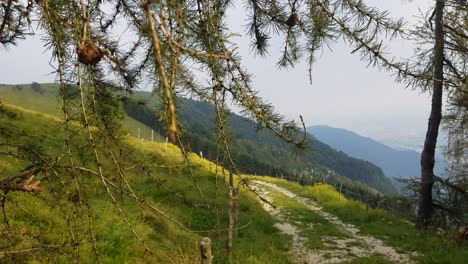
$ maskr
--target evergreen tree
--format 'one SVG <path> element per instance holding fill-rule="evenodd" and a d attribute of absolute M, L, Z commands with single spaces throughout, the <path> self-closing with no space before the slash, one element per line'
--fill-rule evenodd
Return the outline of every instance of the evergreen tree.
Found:
<path fill-rule="evenodd" d="M 418 217 L 419 223 L 423 226 L 427 226 L 431 223 L 431 219 L 434 212 L 434 202 L 432 198 L 432 189 L 434 182 L 439 178 L 434 175 L 435 152 L 439 128 L 442 118 L 442 106 L 444 89 L 451 105 L 461 105 L 457 102 L 465 95 L 468 81 L 467 70 L 467 55 L 468 27 L 465 20 L 468 15 L 468 7 L 465 0 L 436 0 L 434 9 L 428 12 L 421 23 L 412 33 L 419 45 L 415 52 L 415 62 L 412 66 L 414 72 L 421 76 L 430 76 L 429 79 L 418 78 L 406 79 L 409 84 L 432 92 L 432 99 L 431 112 L 428 124 L 428 128 L 421 158 L 421 179 Z M 461 112 L 454 115 L 453 111 L 448 117 L 449 128 L 464 127 L 465 108 L 460 107 Z M 453 148 L 459 142 L 456 138 L 464 133 L 459 130 L 461 134 L 452 129 L 448 136 Z M 461 143 L 458 147 L 462 146 L 466 143 Z"/>
<path fill-rule="evenodd" d="M 269 129 L 286 142 L 302 148 L 306 142 L 305 126 L 299 127 L 295 122 L 286 120 L 258 95 L 252 86 L 250 74 L 243 67 L 235 46 L 230 41 L 231 32 L 224 22 L 231 1 L 178 0 L 119 0 L 111 1 L 89 0 L 49 0 L 33 1 L 3 0 L 0 9 L 0 46 L 5 47 L 16 44 L 27 35 L 32 33 L 30 29 L 39 26 L 45 31 L 45 43 L 52 52 L 56 65 L 56 75 L 60 84 L 65 136 L 65 154 L 59 158 L 43 157 L 38 150 L 32 159 L 29 152 L 22 153 L 34 168 L 26 168 L 13 178 L 19 179 L 36 174 L 36 169 L 48 170 L 51 175 L 58 174 L 54 167 L 64 155 L 68 160 L 67 170 L 75 181 L 77 195 L 81 198 L 85 189 L 76 178 L 77 173 L 91 173 L 99 178 L 102 188 L 119 212 L 131 231 L 142 243 L 147 250 L 151 251 L 131 225 L 112 188 L 163 215 L 156 207 L 134 193 L 126 180 L 120 141 L 121 102 L 129 100 L 128 95 L 141 83 L 150 79 L 162 102 L 159 118 L 164 121 L 169 140 L 179 144 L 185 157 L 188 170 L 192 174 L 185 146 L 180 137 L 180 127 L 177 109 L 177 95 L 190 94 L 214 103 L 218 124 L 216 135 L 218 139 L 218 155 L 229 162 L 233 174 L 240 178 L 239 183 L 249 187 L 238 171 L 230 151 L 229 136 L 225 130 L 228 117 L 227 98 L 231 100 L 262 127 Z M 261 54 L 266 54 L 272 32 L 284 35 L 284 51 L 277 64 L 282 67 L 291 66 L 298 62 L 305 49 L 311 71 L 318 50 L 341 37 L 353 46 L 352 53 L 359 52 L 362 60 L 374 66 L 395 72 L 399 78 L 417 84 L 434 82 L 434 91 L 437 95 L 433 137 L 429 141 L 429 154 L 428 186 L 423 192 L 430 196 L 432 147 L 437 137 L 439 100 L 443 85 L 454 86 L 466 83 L 466 68 L 459 68 L 467 59 L 452 60 L 450 55 L 454 48 L 466 54 L 466 41 L 459 44 L 457 35 L 462 34 L 460 39 L 466 39 L 466 31 L 460 31 L 451 24 L 443 24 L 443 7 L 452 11 L 455 22 L 466 13 L 466 3 L 462 0 L 437 0 L 436 23 L 437 50 L 433 66 L 437 74 L 432 74 L 432 65 L 420 71 L 412 71 L 410 64 L 389 59 L 385 53 L 386 36 L 394 37 L 404 33 L 402 20 L 389 18 L 388 13 L 369 6 L 360 0 L 247 0 L 245 8 L 250 17 L 249 33 L 252 38 L 252 46 Z M 133 37 L 128 47 L 121 46 L 112 29 L 118 24 L 124 24 Z M 70 124 L 77 120 L 86 135 L 86 146 L 75 145 L 76 128 Z M 191 68 L 202 69 L 209 78 L 205 84 L 192 73 Z M 73 157 L 74 151 L 80 155 L 88 167 L 81 167 Z M 112 172 L 105 171 L 102 164 L 106 157 L 114 167 Z M 97 150 L 98 143 L 106 145 L 104 155 Z M 73 246 L 79 242 L 70 227 Z M 27 145 L 14 148 L 30 150 L 36 147 Z M 440 70 L 442 61 L 450 75 Z M 445 31 L 447 35 L 444 44 L 439 41 Z M 421 215 L 425 218 L 430 216 L 430 208 Z M 75 96 L 70 96 L 71 87 L 76 87 Z M 232 220 L 229 224 L 231 235 L 235 224 Z M 230 174 L 231 191 L 236 190 Z M 194 184 L 204 198 L 194 176 Z M 185 226 L 172 219 L 177 225 L 186 230 Z M 449 52 L 439 52 L 446 46 Z M 96 241 L 92 231 L 91 236 L 90 241 Z M 429 199 L 423 199 L 426 206 Z"/>

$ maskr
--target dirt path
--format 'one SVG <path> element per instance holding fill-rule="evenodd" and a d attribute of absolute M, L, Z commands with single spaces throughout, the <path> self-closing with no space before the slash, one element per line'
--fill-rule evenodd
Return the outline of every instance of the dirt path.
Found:
<path fill-rule="evenodd" d="M 290 252 L 295 262 L 302 264 L 329 263 L 339 263 L 354 260 L 352 259 L 374 256 L 382 256 L 385 260 L 397 263 L 413 263 L 409 254 L 400 253 L 394 248 L 385 244 L 383 241 L 368 235 L 362 235 L 356 226 L 342 222 L 338 217 L 324 211 L 313 201 L 307 198 L 301 197 L 289 191 L 274 184 L 258 181 L 254 181 L 253 183 L 259 193 L 266 199 L 271 201 L 271 192 L 278 192 L 304 205 L 311 211 L 333 224 L 348 236 L 342 237 L 322 236 L 321 241 L 326 247 L 326 249 L 311 249 L 307 247 L 307 238 L 301 235 L 299 228 L 299 224 L 304 227 L 304 223 L 288 221 L 287 216 L 286 208 L 277 207 L 276 209 L 267 203 L 262 202 L 264 209 L 272 215 L 278 222 L 275 226 L 284 233 L 292 237 L 292 245 L 290 248 Z M 314 227 L 312 222 L 306 225 L 311 231 Z"/>

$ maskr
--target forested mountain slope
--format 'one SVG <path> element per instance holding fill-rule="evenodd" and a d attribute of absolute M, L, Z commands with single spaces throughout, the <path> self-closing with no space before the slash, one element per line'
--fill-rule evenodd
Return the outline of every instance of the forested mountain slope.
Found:
<path fill-rule="evenodd" d="M 257 125 L 249 119 L 235 114 L 231 114 L 229 129 L 231 136 L 230 146 L 236 165 L 241 171 L 246 173 L 287 177 L 294 178 L 303 171 L 313 169 L 316 175 L 320 175 L 329 170 L 336 172 L 335 181 L 340 181 L 341 176 L 366 185 L 388 194 L 392 194 L 396 192 L 389 179 L 384 176 L 380 168 L 369 162 L 351 157 L 342 152 L 335 150 L 310 136 L 310 143 L 305 152 L 294 154 L 294 149 L 267 130 L 257 131 Z M 198 153 L 203 152 L 204 156 L 211 160 L 215 160 L 216 146 L 217 139 L 215 134 L 216 120 L 213 106 L 209 103 L 178 97 L 180 118 L 184 136 L 194 152 Z M 9 102 L 17 104 L 29 109 L 54 114 L 60 114 L 60 107 L 56 98 L 58 93 L 58 86 L 54 84 L 41 84 L 33 89 L 31 85 L 0 86 L 0 97 Z M 123 125 L 136 137 L 139 129 L 142 137 L 150 139 L 150 128 L 164 135 L 164 129 L 161 123 L 157 121 L 155 112 L 159 106 L 158 100 L 148 92 L 135 92 L 134 98 L 146 100 L 146 104 L 127 102 L 123 103 L 124 109 L 130 118 L 126 118 Z M 352 184 L 353 188 L 365 189 L 361 186 Z M 229 165 L 227 161 L 220 159 L 221 164 Z M 73 94 L 69 96 L 77 96 Z"/>
<path fill-rule="evenodd" d="M 231 138 L 230 144 L 233 155 L 240 169 L 246 173 L 278 176 L 290 175 L 311 168 L 318 170 L 330 169 L 352 180 L 363 183 L 385 193 L 395 193 L 395 190 L 389 179 L 385 177 L 381 169 L 368 161 L 360 160 L 349 156 L 343 152 L 335 150 L 309 135 L 309 143 L 305 151 L 294 155 L 294 149 L 266 129 L 259 130 L 256 124 L 247 118 L 231 113 L 229 123 Z M 216 118 L 213 105 L 205 102 L 183 98 L 179 98 L 181 121 L 186 136 L 190 141 L 193 151 L 198 152 L 203 151 L 205 156 L 212 160 L 216 159 L 215 155 L 216 145 Z M 148 105 L 128 104 L 124 106 L 127 114 L 141 122 L 153 127 L 159 131 L 163 131 L 160 124 L 155 123 L 154 112 L 150 106 L 157 107 L 157 102 L 151 101 Z M 138 96 L 148 98 L 149 94 L 141 91 Z"/>

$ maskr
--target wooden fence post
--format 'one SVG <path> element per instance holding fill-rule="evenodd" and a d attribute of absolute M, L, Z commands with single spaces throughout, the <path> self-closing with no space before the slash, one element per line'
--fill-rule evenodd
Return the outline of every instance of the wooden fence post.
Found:
<path fill-rule="evenodd" d="M 209 237 L 203 237 L 200 243 L 200 244 L 201 264 L 210 264 L 212 263 L 212 259 L 213 257 L 211 251 L 211 241 Z"/>

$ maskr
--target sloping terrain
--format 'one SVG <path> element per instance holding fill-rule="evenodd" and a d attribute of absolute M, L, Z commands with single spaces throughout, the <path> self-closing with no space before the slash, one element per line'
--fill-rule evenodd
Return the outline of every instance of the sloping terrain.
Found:
<path fill-rule="evenodd" d="M 287 264 L 287 237 L 279 233 L 273 226 L 273 220 L 261 207 L 251 193 L 242 190 L 240 195 L 239 231 L 233 245 L 234 251 L 230 259 L 226 251 L 227 207 L 227 185 L 221 176 L 216 177 L 214 173 L 215 166 L 193 154 L 189 154 L 190 170 L 186 165 L 186 161 L 178 148 L 170 144 L 148 142 L 129 137 L 123 137 L 119 150 L 100 141 L 96 142 L 103 175 L 101 180 L 97 173 L 98 165 L 93 159 L 92 150 L 85 146 L 86 137 L 78 125 L 72 125 L 71 129 L 76 130 L 72 139 L 73 167 L 66 155 L 63 121 L 55 117 L 3 104 L 0 113 L 0 182 L 26 169 L 46 166 L 49 170 L 42 170 L 27 181 L 19 184 L 33 184 L 41 189 L 37 192 L 11 191 L 5 194 L 4 212 L 0 213 L 0 263 L 105 263 L 196 263 L 199 257 L 198 243 L 203 236 L 209 236 L 212 240 L 216 263 L 270 263 L 272 259 Z M 116 168 L 109 153 L 120 153 L 116 158 L 121 161 L 124 176 Z M 95 138 L 101 137 L 97 131 L 93 132 Z M 130 187 L 122 189 L 126 185 Z"/>
<path fill-rule="evenodd" d="M 390 246 L 385 245 L 383 241 L 370 236 L 359 234 L 360 230 L 353 225 L 345 223 L 335 216 L 322 210 L 315 202 L 308 198 L 300 197 L 289 191 L 272 183 L 268 183 L 255 180 L 254 184 L 263 196 L 269 198 L 271 203 L 284 205 L 274 209 L 270 204 L 263 202 L 264 208 L 279 222 L 274 225 L 284 233 L 292 237 L 293 245 L 290 249 L 293 257 L 298 263 L 340 263 L 354 260 L 355 259 L 386 259 L 394 263 L 414 263 L 411 259 L 411 255 L 415 256 L 417 254 L 408 254 L 398 253 L 396 249 Z M 315 233 L 320 236 L 320 244 L 315 245 L 310 243 L 308 237 Z M 318 221 L 309 221 L 311 217 L 321 219 Z M 292 208 L 296 208 L 296 212 L 290 213 Z M 324 228 L 328 232 L 323 232 Z"/>
<path fill-rule="evenodd" d="M 121 144 L 123 166 L 126 170 L 126 181 L 120 183 L 129 185 L 139 199 L 123 194 L 117 186 L 111 185 L 112 200 L 99 178 L 91 171 L 74 174 L 69 168 L 70 163 L 63 159 L 53 165 L 54 171 L 38 173 L 33 181 L 40 180 L 39 186 L 43 191 L 38 193 L 11 192 L 6 195 L 4 213 L 0 217 L 0 263 L 7 263 L 134 263 L 197 263 L 199 254 L 197 246 L 202 236 L 209 236 L 213 243 L 214 263 L 391 263 L 400 263 L 408 258 L 417 263 L 464 263 L 468 256 L 468 250 L 437 235 L 420 232 L 411 225 L 396 218 L 381 210 L 372 209 L 358 202 L 347 200 L 330 186 L 321 184 L 305 188 L 297 184 L 267 177 L 252 177 L 251 186 L 256 185 L 265 199 L 270 200 L 279 212 L 275 214 L 243 187 L 240 192 L 238 237 L 234 239 L 234 253 L 230 259 L 226 253 L 227 204 L 227 187 L 221 175 L 215 176 L 215 165 L 193 154 L 189 155 L 191 173 L 180 150 L 171 144 L 148 142 L 125 136 Z M 36 165 L 19 159 L 16 155 L 32 154 L 36 151 L 49 161 L 64 152 L 63 119 L 26 110 L 9 105 L 2 105 L 0 113 L 0 181 L 23 168 Z M 85 166 L 91 169 L 96 166 L 89 154 L 89 149 L 80 150 L 86 138 L 78 129 L 72 144 L 79 147 L 73 150 L 76 167 Z M 106 182 L 119 184 L 118 171 L 113 167 L 111 158 L 104 155 L 109 148 L 98 142 L 97 148 L 101 158 Z M 12 146 L 33 150 L 27 153 L 12 151 Z M 19 132 L 15 137 L 8 137 L 8 131 Z M 370 248 L 369 243 L 378 246 Z M 145 250 L 145 244 L 151 251 Z"/>
<path fill-rule="evenodd" d="M 331 171 L 328 177 L 338 184 L 342 183 L 354 192 L 374 192 L 367 186 L 387 194 L 396 194 L 395 190 L 389 179 L 384 176 L 380 168 L 369 162 L 351 157 L 342 152 L 336 151 L 327 145 L 311 137 L 307 150 L 293 157 L 294 149 L 267 130 L 258 131 L 255 123 L 248 119 L 232 113 L 229 124 L 229 130 L 231 134 L 230 146 L 233 157 L 242 172 L 261 175 L 286 176 L 291 179 L 296 178 L 303 172 L 312 168 L 312 177 L 319 178 L 324 174 Z M 205 157 L 211 160 L 216 160 L 216 156 L 215 113 L 211 104 L 184 98 L 179 98 L 179 112 L 185 138 L 195 153 L 203 152 Z M 54 84 L 39 84 L 35 90 L 29 85 L 0 86 L 0 97 L 7 102 L 19 105 L 25 108 L 56 115 L 62 116 L 58 97 L 58 86 Z M 155 140 L 161 141 L 160 133 L 164 134 L 165 129 L 155 116 L 159 101 L 148 92 L 135 92 L 133 96 L 137 99 L 142 99 L 146 101 L 146 105 L 129 102 L 124 102 L 123 107 L 128 115 L 123 123 L 125 129 L 134 137 L 139 135 L 147 140 L 151 140 L 151 128 L 155 131 Z M 71 91 L 69 97 L 78 96 Z"/>
<path fill-rule="evenodd" d="M 46 114 L 53 115 L 61 118 L 63 117 L 57 84 L 39 84 L 40 90 L 36 91 L 32 89 L 32 85 L 27 84 L 23 85 L 0 85 L 0 100 L 31 110 Z M 138 129 L 140 129 L 140 138 L 147 140 L 151 140 L 151 128 L 144 124 L 128 116 L 122 122 L 123 126 L 129 134 L 135 137 L 138 137 Z M 154 141 L 163 141 L 162 137 L 157 133 L 153 134 Z"/>
<path fill-rule="evenodd" d="M 462 244 L 447 240 L 444 236 L 418 230 L 412 224 L 401 220 L 379 209 L 368 208 L 361 203 L 347 199 L 330 186 L 322 184 L 307 187 L 303 187 L 298 184 L 276 179 L 261 177 L 252 177 L 252 183 L 267 202 L 260 201 L 265 209 L 275 220 L 275 226 L 290 238 L 289 245 L 289 259 L 297 264 L 328 263 L 380 264 L 401 263 L 465 263 L 468 258 L 468 248 Z"/>
<path fill-rule="evenodd" d="M 292 154 L 294 150 L 290 145 L 284 142 L 267 129 L 259 130 L 257 124 L 247 118 L 231 113 L 228 125 L 231 138 L 230 143 L 234 158 L 243 172 L 253 174 L 279 176 L 287 176 L 313 168 L 321 174 L 329 170 L 335 172 L 334 176 L 338 181 L 343 176 L 355 182 L 364 184 L 387 194 L 396 194 L 395 190 L 389 179 L 385 177 L 381 169 L 370 162 L 353 158 L 342 152 L 335 150 L 311 136 L 305 152 L 298 153 L 294 158 Z M 179 98 L 181 122 L 186 136 L 191 143 L 192 149 L 196 152 L 204 151 L 206 157 L 212 160 L 216 160 L 216 136 L 214 132 L 216 128 L 216 117 L 213 105 L 207 102 L 193 100 L 185 98 Z M 158 103 L 148 92 L 138 92 L 137 96 L 143 98 L 150 98 L 148 105 L 128 104 L 124 106 L 128 115 L 163 132 L 162 126 L 154 121 L 154 110 Z"/>
<path fill-rule="evenodd" d="M 335 128 L 327 126 L 313 126 L 308 128 L 308 131 L 318 139 L 334 148 L 354 157 L 372 162 L 381 168 L 387 177 L 397 177 L 412 178 L 420 175 L 420 153 L 413 150 L 398 150 L 387 146 L 374 140 L 345 129 Z M 437 174 L 443 173 L 446 165 L 440 157 L 436 161 L 435 169 Z"/>

